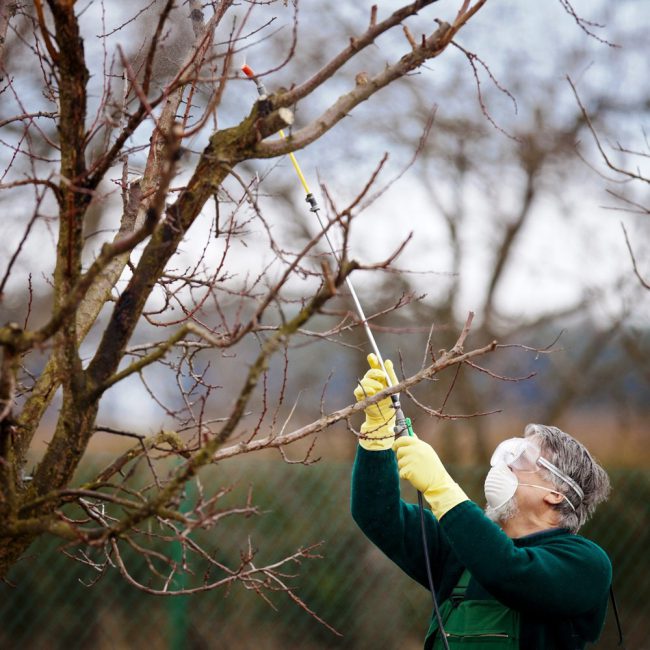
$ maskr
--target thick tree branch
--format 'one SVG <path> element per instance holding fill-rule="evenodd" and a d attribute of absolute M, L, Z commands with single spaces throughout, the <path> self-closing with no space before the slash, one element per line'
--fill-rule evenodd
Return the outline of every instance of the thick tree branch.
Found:
<path fill-rule="evenodd" d="M 411 16 L 415 15 L 422 9 L 438 0 L 418 0 L 397 10 L 386 19 L 378 23 L 376 21 L 376 7 L 373 7 L 375 19 L 371 19 L 369 28 L 361 35 L 356 37 L 351 37 L 349 45 L 333 58 L 308 80 L 289 91 L 277 96 L 274 103 L 278 106 L 292 106 L 310 94 L 330 78 L 351 59 L 359 52 L 375 42 L 378 37 L 398 25 Z"/>
<path fill-rule="evenodd" d="M 89 74 L 85 60 L 84 46 L 72 3 L 49 0 L 49 7 L 54 19 L 56 40 L 58 51 L 55 62 L 58 71 L 59 141 L 61 154 L 60 171 L 61 204 L 54 276 L 54 310 L 61 309 L 81 274 L 84 217 L 92 195 L 82 187 L 86 171 L 85 150 L 86 145 L 85 128 L 87 94 L 86 90 Z M 48 454 L 54 456 L 57 452 L 66 458 L 51 476 L 41 476 L 37 488 L 43 489 L 43 483 L 57 475 L 63 481 L 68 481 L 76 464 L 74 450 L 80 451 L 86 445 L 82 442 L 84 422 L 94 409 L 86 409 L 82 397 L 85 391 L 85 381 L 79 354 L 75 314 L 67 313 L 58 331 L 54 352 L 60 364 L 63 392 L 62 406 L 57 427 L 59 442 L 48 448 Z M 64 440 L 69 431 L 73 435 L 69 443 Z"/>
<path fill-rule="evenodd" d="M 358 85 L 350 92 L 342 96 L 319 117 L 310 124 L 293 132 L 288 138 L 267 142 L 261 142 L 253 149 L 252 156 L 260 158 L 271 158 L 303 148 L 317 139 L 342 119 L 355 107 L 366 100 L 381 89 L 419 67 L 425 62 L 439 55 L 447 47 L 454 35 L 454 28 L 447 23 L 441 23 L 439 28 L 418 47 L 405 55 L 397 62 L 388 66 L 381 72 Z M 286 92 L 269 98 L 271 105 L 275 107 L 287 105 Z"/>
<path fill-rule="evenodd" d="M 173 205 L 168 208 L 166 217 L 156 229 L 144 250 L 137 267 L 127 287 L 117 302 L 111 319 L 88 370 L 88 375 L 94 390 L 101 386 L 115 370 L 157 279 L 161 276 L 166 265 L 208 199 L 213 196 L 234 165 L 244 158 L 257 140 L 286 126 L 292 119 L 291 113 L 283 109 L 261 116 L 256 105 L 251 113 L 240 125 L 214 133 L 203 153 L 187 186 Z"/>
<path fill-rule="evenodd" d="M 91 197 L 87 192 L 80 192 L 76 189 L 83 180 L 86 172 L 85 153 L 86 85 L 90 76 L 85 61 L 84 46 L 72 3 L 61 3 L 50 0 L 49 4 L 54 20 L 58 49 L 56 64 L 59 71 L 59 137 L 61 152 L 61 192 L 63 205 L 57 253 L 57 303 L 60 303 L 70 288 L 69 283 L 79 272 L 81 261 L 83 213 Z"/>

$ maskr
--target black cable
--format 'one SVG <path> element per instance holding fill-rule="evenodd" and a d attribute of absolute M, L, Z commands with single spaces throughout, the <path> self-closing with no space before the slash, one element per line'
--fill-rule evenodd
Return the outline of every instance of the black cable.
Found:
<path fill-rule="evenodd" d="M 443 624 L 437 599 L 432 574 L 424 512 L 424 501 L 422 493 L 418 491 L 418 499 L 423 550 L 425 561 L 426 571 L 429 587 L 431 593 L 435 615 L 438 626 L 438 630 L 445 650 L 450 650 Z M 391 399 L 395 413 L 395 438 L 405 434 L 414 435 L 408 419 L 404 417 L 399 399 L 399 394 L 393 394 Z"/>
<path fill-rule="evenodd" d="M 618 645 L 625 650 L 625 648 L 623 632 L 616 601 L 614 595 L 613 585 L 610 585 L 610 596 L 612 603 L 619 636 L 619 640 Z"/>
<path fill-rule="evenodd" d="M 426 533 L 424 511 L 423 497 L 422 493 L 418 491 L 418 499 L 423 547 L 427 576 L 432 597 L 435 615 L 438 625 L 438 630 L 441 636 L 445 650 L 449 650 L 449 646 L 446 634 L 444 628 L 435 592 L 430 562 L 428 541 Z"/>

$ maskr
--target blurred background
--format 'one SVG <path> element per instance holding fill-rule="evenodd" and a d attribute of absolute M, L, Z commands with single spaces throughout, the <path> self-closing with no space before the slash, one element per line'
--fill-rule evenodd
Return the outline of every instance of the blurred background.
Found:
<path fill-rule="evenodd" d="M 521 434 L 527 422 L 555 424 L 584 443 L 610 472 L 614 492 L 582 532 L 605 547 L 614 564 L 614 585 L 629 648 L 650 648 L 647 526 L 650 491 L 650 306 L 648 250 L 650 89 L 646 81 L 650 13 L 644 0 L 523 3 L 490 0 L 442 57 L 373 97 L 317 142 L 297 155 L 326 213 L 353 200 L 387 152 L 374 199 L 353 221 L 349 255 L 368 265 L 381 261 L 412 235 L 390 270 L 356 272 L 352 277 L 383 352 L 407 376 L 455 341 L 470 310 L 476 314 L 467 349 L 495 340 L 503 347 L 473 367 L 422 384 L 402 400 L 420 436 L 434 444 L 461 484 L 482 505 L 482 483 L 490 454 L 497 441 Z M 289 464 L 271 451 L 223 462 L 201 475 L 205 485 L 232 489 L 227 499 L 243 503 L 250 486 L 260 515 L 220 523 L 208 543 L 220 557 L 233 558 L 250 543 L 266 562 L 317 542 L 320 558 L 296 565 L 291 583 L 309 608 L 343 636 L 339 637 L 281 592 L 269 602 L 235 585 L 230 591 L 171 599 L 145 595 L 125 583 L 114 569 L 95 577 L 92 568 L 73 563 L 53 540 L 43 539 L 20 561 L 2 588 L 0 647 L 15 648 L 419 648 L 428 625 L 429 595 L 388 563 L 356 529 L 349 515 L 349 475 L 357 440 L 345 426 L 337 424 L 318 437 L 309 464 Z M 349 403 L 370 349 L 358 327 L 323 336 L 352 306 L 345 291 L 309 327 L 320 335 L 301 334 L 270 369 L 268 391 L 251 406 L 251 419 L 266 401 L 288 397 L 272 418 L 296 428 Z M 295 6 L 260 5 L 257 27 L 277 16 L 268 35 L 246 51 L 245 61 L 259 71 L 270 91 L 306 79 L 367 26 L 370 3 L 300 3 L 295 54 L 280 70 L 273 70 L 289 53 Z M 152 369 L 110 390 L 97 418 L 104 427 L 148 434 L 170 425 L 168 413 L 180 408 L 174 360 L 165 368 Z M 285 251 L 297 251 L 317 230 L 288 160 L 247 162 L 237 171 L 244 179 L 262 178 L 258 200 L 276 241 Z M 32 250 L 20 258 L 3 296 L 1 320 L 24 320 L 28 276 L 32 326 L 44 320 L 51 306 L 48 280 L 54 258 L 54 225 L 46 219 L 34 224 Z M 104 43 L 120 44 L 136 56 L 140 33 L 152 30 L 160 3 L 153 2 L 132 22 L 112 33 L 140 10 L 134 3 L 90 4 L 83 15 L 88 60 L 100 68 Z M 400 33 L 386 36 L 296 109 L 296 127 L 313 119 L 364 72 L 375 73 L 409 47 Z M 216 418 L 234 398 L 256 348 L 246 340 L 226 356 L 198 352 L 195 358 L 218 390 L 210 395 L 205 416 Z M 254 276 L 272 260 L 262 225 L 252 222 L 229 258 L 232 277 Z M 237 123 L 257 98 L 253 83 L 235 79 L 219 111 L 219 127 Z M 23 232 L 19 195 L 5 202 L 7 218 L 0 223 L 0 259 L 7 260 Z M 185 47 L 190 29 L 181 2 L 178 17 L 166 38 L 159 83 Z M 80 476 L 104 465 L 125 446 L 124 438 L 97 433 Z M 98 203 L 89 232 L 99 240 L 119 224 L 119 194 Z M 21 96 L 38 104 L 38 72 L 16 58 L 8 58 L 22 85 Z M 205 253 L 206 235 L 198 224 L 175 261 L 181 269 Z M 32 453 L 35 462 L 46 445 L 59 408 L 55 399 Z M 618 632 L 610 610 L 600 648 L 615 648 Z M 460 3 L 440 0 L 433 14 L 451 21 Z M 433 30 L 430 11 L 409 24 L 414 35 Z M 286 450 L 291 459 L 301 460 L 312 440 Z M 155 325 L 142 325 L 134 343 L 148 340 Z M 190 146 L 190 158 L 205 145 L 203 131 Z M 131 164 L 134 176 L 147 155 L 134 152 Z M 198 314 L 208 323 L 217 316 L 207 303 Z M 303 295 L 310 279 L 295 279 L 296 296 Z M 446 417 L 432 416 L 420 403 L 443 409 Z M 224 300 L 218 309 L 233 314 L 238 304 Z M 101 78 L 89 81 L 99 103 Z M 101 326 L 87 340 L 88 351 L 95 347 Z M 44 360 L 32 357 L 30 370 L 37 373 Z M 19 51 L 19 26 L 9 45 Z"/>

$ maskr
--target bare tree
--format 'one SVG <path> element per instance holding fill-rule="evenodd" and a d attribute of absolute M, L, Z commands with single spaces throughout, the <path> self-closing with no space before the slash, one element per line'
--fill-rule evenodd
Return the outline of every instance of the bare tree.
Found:
<path fill-rule="evenodd" d="M 405 25 L 421 11 L 431 23 L 430 0 L 405 4 L 384 18 L 373 6 L 364 32 L 349 35 L 347 44 L 305 79 L 253 102 L 252 86 L 239 72 L 237 59 L 272 33 L 273 11 L 291 18 L 293 32 L 279 69 L 297 54 L 298 8 L 257 3 L 159 1 L 141 4 L 124 16 L 112 4 L 92 3 L 82 9 L 70 0 L 1 3 L 4 165 L 0 181 L 12 227 L 0 279 L 0 295 L 9 320 L 1 327 L 0 422 L 0 575 L 4 576 L 33 540 L 44 534 L 60 537 L 70 555 L 102 572 L 114 565 L 132 585 L 155 594 L 192 593 L 239 583 L 259 593 L 278 589 L 306 608 L 285 582 L 282 566 L 314 555 L 309 547 L 260 567 L 251 548 L 243 549 L 240 563 L 226 567 L 196 541 L 193 532 L 215 528 L 224 517 L 257 512 L 251 498 L 239 507 L 220 508 L 223 491 L 207 492 L 198 471 L 215 462 L 260 449 L 282 449 L 358 412 L 365 404 L 344 407 L 296 428 L 290 425 L 286 393 L 287 365 L 270 378 L 270 360 L 284 356 L 294 337 L 328 339 L 351 326 L 348 314 L 325 331 L 307 327 L 332 302 L 346 303 L 339 289 L 353 269 L 388 268 L 400 249 L 383 261 L 367 268 L 348 258 L 346 240 L 362 202 L 373 186 L 374 175 L 347 207 L 329 211 L 325 229 L 343 241 L 338 257 L 319 255 L 322 231 L 297 249 L 280 245 L 263 210 L 264 178 L 241 173 L 249 161 L 277 158 L 315 142 L 372 95 L 445 52 L 486 1 L 461 2 L 452 22 L 440 22 L 434 31 L 414 38 Z M 326 108 L 283 139 L 270 137 L 293 125 L 295 107 L 334 83 L 338 71 L 379 39 L 395 31 L 406 33 L 401 54 L 328 100 Z M 110 389 L 138 377 L 174 427 L 162 425 L 153 436 L 104 424 L 97 417 Z M 133 439 L 133 445 L 92 478 L 74 478 L 92 437 L 104 433 Z M 467 352 L 463 350 L 468 324 L 454 344 L 388 393 L 401 390 L 494 349 L 494 342 Z M 48 410 L 57 409 L 53 430 L 32 471 L 25 465 Z M 239 363 L 237 372 L 211 368 L 215 357 L 223 361 L 245 348 L 253 360 Z M 137 579 L 127 564 L 125 548 L 145 558 L 150 580 Z M 237 251 L 256 242 L 272 254 L 262 264 L 238 256 Z M 239 386 L 220 399 L 225 377 Z M 179 589 L 176 577 L 184 572 L 195 577 Z M 184 500 L 185 487 L 192 480 L 200 488 Z M 172 544 L 182 545 L 181 561 L 168 552 Z"/>

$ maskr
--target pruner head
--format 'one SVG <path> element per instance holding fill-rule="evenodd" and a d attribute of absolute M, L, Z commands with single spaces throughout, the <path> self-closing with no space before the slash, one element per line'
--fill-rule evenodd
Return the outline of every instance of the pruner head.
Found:
<path fill-rule="evenodd" d="M 268 94 L 263 84 L 259 81 L 251 67 L 244 63 L 241 67 L 241 71 L 250 79 L 254 81 L 256 85 L 260 99 L 266 99 Z"/>
<path fill-rule="evenodd" d="M 255 79 L 255 75 L 252 69 L 249 65 L 245 64 L 244 63 L 241 67 L 242 72 L 249 78 L 254 79 Z"/>

